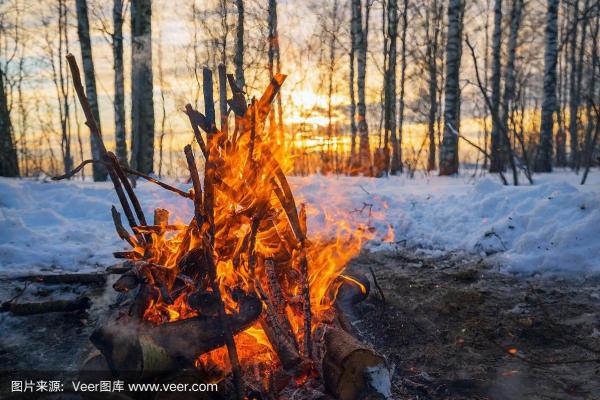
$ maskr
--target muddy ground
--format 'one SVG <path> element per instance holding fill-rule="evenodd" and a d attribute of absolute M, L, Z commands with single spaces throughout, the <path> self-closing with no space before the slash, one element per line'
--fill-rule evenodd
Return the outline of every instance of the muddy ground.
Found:
<path fill-rule="evenodd" d="M 366 251 L 350 263 L 349 270 L 366 274 L 372 279 L 371 268 L 385 299 L 385 304 L 374 283 L 369 298 L 355 307 L 351 316 L 355 333 L 386 356 L 393 369 L 393 391 L 395 399 L 566 399 L 600 399 L 600 274 L 585 276 L 518 276 L 501 273 L 478 258 L 460 253 L 432 258 L 404 251 L 370 253 Z M 59 367 L 74 374 L 93 348 L 88 339 L 91 332 L 110 312 L 109 305 L 115 302 L 116 294 L 111 287 L 112 276 L 104 286 L 29 284 L 20 301 L 58 295 L 66 297 L 88 295 L 94 303 L 88 313 L 56 313 L 22 317 L 0 312 L 0 376 L 10 370 L 51 370 Z M 0 279 L 0 301 L 12 298 L 25 283 Z"/>
<path fill-rule="evenodd" d="M 353 324 L 357 334 L 387 356 L 394 369 L 393 382 L 394 397 L 400 399 L 600 399 L 600 274 L 588 276 L 518 276 L 501 273 L 478 258 L 462 254 L 448 254 L 442 257 L 430 258 L 399 251 L 383 253 L 364 253 L 351 263 L 349 270 L 370 275 L 372 269 L 385 299 L 385 304 L 373 284 L 369 299 L 356 307 Z"/>

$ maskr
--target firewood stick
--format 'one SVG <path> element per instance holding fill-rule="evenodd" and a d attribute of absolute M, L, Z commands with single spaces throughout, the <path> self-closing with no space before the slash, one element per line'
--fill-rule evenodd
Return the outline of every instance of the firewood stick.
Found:
<path fill-rule="evenodd" d="M 114 225 L 118 235 L 121 239 L 127 241 L 134 249 L 136 246 L 136 241 L 123 226 L 120 214 L 117 210 L 114 204 L 111 208 L 111 213 Z M 136 232 L 134 227 L 134 232 Z"/>
<path fill-rule="evenodd" d="M 261 326 L 264 330 L 282 365 L 286 369 L 290 369 L 301 363 L 302 359 L 298 352 L 290 342 L 275 313 L 275 308 L 269 297 L 262 287 L 259 280 L 255 279 L 254 285 L 256 290 L 264 304 L 264 313 L 261 317 Z"/>
<path fill-rule="evenodd" d="M 220 131 L 228 138 L 228 124 L 227 101 L 227 85 L 226 70 L 225 65 L 219 63 L 218 68 L 219 92 L 220 124 Z"/>
<path fill-rule="evenodd" d="M 137 176 L 157 185 L 165 189 L 175 193 L 183 197 L 192 199 L 192 196 L 190 194 L 172 186 L 158 180 L 140 172 L 136 170 L 130 168 L 126 166 L 121 166 L 122 169 L 128 174 Z"/>
<path fill-rule="evenodd" d="M 285 335 L 297 350 L 298 348 L 298 343 L 291 326 L 290 322 L 286 313 L 286 303 L 283 292 L 276 274 L 273 261 L 267 258 L 264 262 L 264 267 L 267 278 L 269 292 L 271 301 L 273 305 L 275 312 L 277 318 Z"/>
<path fill-rule="evenodd" d="M 237 394 L 239 400 L 244 399 L 244 391 L 242 383 L 241 369 L 236 346 L 230 324 L 226 314 L 224 304 L 216 277 L 216 266 L 213 254 L 215 229 L 214 224 L 214 190 L 213 186 L 214 178 L 214 160 L 217 156 L 216 152 L 212 150 L 214 136 L 216 132 L 212 74 L 211 69 L 203 68 L 203 88 L 206 120 L 209 127 L 207 134 L 207 148 L 208 154 L 205 168 L 204 191 L 204 213 L 209 226 L 208 232 L 205 232 L 203 239 L 208 268 L 208 275 L 211 287 L 217 301 L 219 318 L 223 327 L 225 342 L 227 348 Z"/>
<path fill-rule="evenodd" d="M 143 258 L 143 255 L 135 251 L 120 251 L 118 252 L 113 252 L 113 257 L 117 258 L 118 259 L 139 260 Z"/>
<path fill-rule="evenodd" d="M 157 185 L 165 189 L 173 192 L 183 197 L 187 198 L 191 198 L 190 194 L 183 191 L 158 180 L 140 172 L 123 165 L 121 167 L 125 173 L 137 176 Z M 100 160 L 92 159 L 88 159 L 80 163 L 77 167 L 70 171 L 65 174 L 57 176 L 52 177 L 51 179 L 56 181 L 70 178 L 80 171 L 86 165 L 92 163 L 97 163 L 109 166 L 110 164 Z"/>
<path fill-rule="evenodd" d="M 139 224 L 143 225 L 147 225 L 146 219 L 141 206 L 134 191 L 130 181 L 126 176 L 116 156 L 111 152 L 109 150 L 106 154 L 111 163 L 114 170 L 121 181 L 128 195 L 139 222 Z M 151 239 L 148 236 L 147 239 Z"/>
<path fill-rule="evenodd" d="M 101 160 L 107 163 L 111 162 L 107 155 L 107 151 L 100 132 L 94 117 L 81 81 L 80 72 L 75 57 L 68 53 L 66 57 L 70 68 L 75 90 L 86 117 L 86 124 L 90 129 L 91 133 L 96 139 L 100 148 Z M 124 212 L 131 227 L 138 226 L 136 222 L 119 178 L 114 169 L 109 167 L 107 169 Z"/>
<path fill-rule="evenodd" d="M 198 122 L 191 104 L 186 104 L 185 109 L 194 133 L 195 138 L 206 160 L 208 154 L 205 142 L 198 127 Z"/>
<path fill-rule="evenodd" d="M 196 224 L 198 227 L 199 232 L 204 222 L 205 218 L 202 205 L 202 195 L 203 195 L 199 176 L 195 161 L 193 152 L 190 145 L 186 145 L 184 148 L 184 152 L 186 156 L 188 167 L 193 185 L 194 191 L 194 205 Z"/>
<path fill-rule="evenodd" d="M 236 389 L 238 400 L 244 400 L 244 391 L 242 383 L 241 370 L 237 349 L 233 336 L 232 327 L 225 311 L 225 308 L 218 283 L 216 279 L 216 267 L 212 253 L 212 247 L 206 249 L 208 269 L 208 276 L 210 281 L 210 285 L 217 301 L 218 305 L 218 315 L 223 329 L 225 342 L 228 352 L 229 359 L 231 364 L 234 382 Z"/>
<path fill-rule="evenodd" d="M 212 71 L 208 68 L 203 68 L 203 90 L 205 109 L 205 116 L 209 131 L 207 133 L 211 135 L 216 133 L 215 114 L 215 108 L 213 92 L 213 84 Z M 210 146 L 208 148 L 209 153 L 211 151 Z"/>
<path fill-rule="evenodd" d="M 187 229 L 187 226 L 183 225 L 150 225 L 146 226 L 138 226 L 133 229 L 135 233 L 163 233 L 167 231 L 181 231 Z"/>
<path fill-rule="evenodd" d="M 310 299 L 310 294 L 308 272 L 308 262 L 303 248 L 300 255 L 300 266 L 303 303 L 304 325 L 304 353 L 308 358 L 312 358 L 312 319 Z"/>

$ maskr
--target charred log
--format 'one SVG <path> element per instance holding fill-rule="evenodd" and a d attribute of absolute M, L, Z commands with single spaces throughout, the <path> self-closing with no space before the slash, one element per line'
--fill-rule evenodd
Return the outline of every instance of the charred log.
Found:
<path fill-rule="evenodd" d="M 42 302 L 30 302 L 26 303 L 14 302 L 7 304 L 5 308 L 13 314 L 22 316 L 29 315 L 56 312 L 78 312 L 86 310 L 91 306 L 91 300 L 87 297 L 80 297 L 72 300 L 54 300 Z"/>
<path fill-rule="evenodd" d="M 136 318 L 122 319 L 97 329 L 92 335 L 90 339 L 95 346 L 100 350 L 106 359 L 112 371 L 118 376 L 126 375 L 137 379 L 166 372 L 178 366 L 191 366 L 200 355 L 225 345 L 225 335 L 219 318 L 210 316 L 201 316 L 158 325 L 141 322 Z M 234 335 L 248 328 L 259 318 L 262 308 L 258 297 L 247 295 L 241 298 L 238 304 L 239 311 L 235 314 L 226 317 Z"/>

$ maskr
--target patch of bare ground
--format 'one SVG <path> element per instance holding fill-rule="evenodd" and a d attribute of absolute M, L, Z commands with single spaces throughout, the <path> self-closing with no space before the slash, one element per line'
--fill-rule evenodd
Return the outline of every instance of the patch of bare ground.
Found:
<path fill-rule="evenodd" d="M 413 253 L 396 251 L 374 253 L 364 252 L 351 263 L 348 270 L 369 275 L 371 280 L 373 271 L 386 303 L 372 284 L 370 299 L 354 307 L 353 326 L 357 334 L 386 356 L 394 368 L 393 383 L 394 399 L 600 399 L 600 274 L 518 276 L 504 273 L 473 256 L 453 253 L 440 257 L 417 256 Z"/>

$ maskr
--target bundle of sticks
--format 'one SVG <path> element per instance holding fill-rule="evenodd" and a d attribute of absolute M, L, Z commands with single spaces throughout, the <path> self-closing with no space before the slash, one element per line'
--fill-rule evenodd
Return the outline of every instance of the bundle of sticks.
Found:
<path fill-rule="evenodd" d="M 100 142 L 100 160 L 87 160 L 71 172 L 55 179 L 69 178 L 90 162 L 98 162 L 106 166 L 131 232 L 122 223 L 120 214 L 114 206 L 112 214 L 118 236 L 133 246 L 131 251 L 114 253 L 116 257 L 128 259 L 128 267 L 119 271 L 122 275 L 114 285 L 115 291 L 136 293 L 127 314 L 127 319 L 99 327 L 90 338 L 102 353 L 113 373 L 124 375 L 133 371 L 136 379 L 179 366 L 190 366 L 204 353 L 225 345 L 233 378 L 236 398 L 243 399 L 247 394 L 234 336 L 257 322 L 267 337 L 281 367 L 296 379 L 324 374 L 331 392 L 341 398 L 351 398 L 369 387 L 366 370 L 385 365 L 383 358 L 357 341 L 346 330 L 335 328 L 321 338 L 329 355 L 317 361 L 313 332 L 320 322 L 312 311 L 308 252 L 313 244 L 307 239 L 306 214 L 303 206 L 298 208 L 284 172 L 275 155 L 269 138 L 262 135 L 272 103 L 285 79 L 284 75 L 276 74 L 262 96 L 247 104 L 244 94 L 222 64 L 218 69 L 220 125 L 217 129 L 212 70 L 203 69 L 204 114 L 186 104 L 185 110 L 204 161 L 204 176 L 201 181 L 192 145 L 185 146 L 184 151 L 193 189 L 186 192 L 120 164 L 114 154 L 106 150 L 82 86 L 78 67 L 73 56 L 67 55 L 75 88 L 91 132 Z M 170 224 L 168 210 L 155 209 L 153 224 L 149 225 L 127 175 L 145 179 L 192 201 L 194 208 L 193 219 L 186 225 Z M 235 125 L 231 135 L 228 123 L 230 112 L 234 114 Z M 337 292 L 341 285 L 353 281 L 342 281 L 332 291 Z M 233 96 L 227 100 L 227 84 Z"/>

